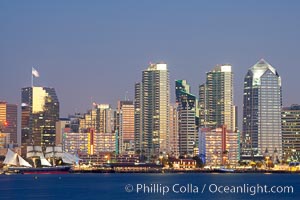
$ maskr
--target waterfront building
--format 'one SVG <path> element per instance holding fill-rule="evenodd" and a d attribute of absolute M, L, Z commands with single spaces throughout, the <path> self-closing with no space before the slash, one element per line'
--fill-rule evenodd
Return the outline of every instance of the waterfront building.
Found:
<path fill-rule="evenodd" d="M 197 164 L 195 160 L 191 159 L 170 159 L 170 161 L 169 161 L 172 165 L 174 169 L 192 169 L 196 168 L 196 164 Z"/>
<path fill-rule="evenodd" d="M 206 164 L 210 166 L 231 165 L 237 165 L 240 157 L 239 152 L 239 146 L 240 148 L 239 139 L 239 132 L 233 131 L 227 129 L 225 125 L 215 129 L 203 128 L 201 131 L 205 141 L 205 147 L 204 151 L 202 146 L 201 153 L 205 153 L 205 158 Z"/>
<path fill-rule="evenodd" d="M 178 158 L 179 156 L 179 126 L 178 128 L 179 122 L 179 114 L 177 108 L 177 104 L 173 104 L 175 105 L 170 105 L 170 137 L 169 135 L 170 140 L 169 145 L 169 149 L 168 151 L 170 156 L 173 157 Z"/>
<path fill-rule="evenodd" d="M 198 101 L 196 97 L 190 93 L 190 87 L 185 80 L 176 80 L 175 82 L 176 104 L 179 106 L 177 107 L 178 113 L 178 120 L 179 124 L 178 127 L 179 151 L 180 155 L 187 156 L 191 156 L 189 157 L 195 156 L 194 150 L 198 149 L 198 138 L 199 122 L 199 118 Z"/>
<path fill-rule="evenodd" d="M 63 138 L 63 147 L 64 151 L 81 155 L 96 155 L 100 153 L 107 152 L 116 152 L 116 137 L 115 133 L 95 133 L 92 131 L 90 132 L 81 132 L 79 133 L 65 132 Z"/>
<path fill-rule="evenodd" d="M 101 152 L 108 152 L 117 153 L 118 149 L 117 151 L 116 138 L 116 134 L 111 132 L 109 133 L 96 133 L 94 136 L 94 149 L 95 154 L 97 154 Z"/>
<path fill-rule="evenodd" d="M 292 105 L 289 107 L 284 107 L 282 110 L 282 131 L 283 151 L 283 159 L 288 162 L 295 161 L 300 161 L 300 105 Z"/>
<path fill-rule="evenodd" d="M 18 142 L 17 131 L 18 115 L 17 117 L 18 110 L 17 112 L 18 106 L 15 104 L 10 104 L 6 102 L 2 101 L 0 101 L 0 133 L 10 133 L 10 138 L 9 143 L 13 144 L 17 144 Z"/>
<path fill-rule="evenodd" d="M 103 150 L 99 150 L 100 147 L 98 143 L 101 139 L 101 136 L 105 137 L 109 134 L 113 135 L 114 139 L 114 146 L 110 148 L 118 154 L 119 146 L 118 142 L 117 123 L 117 111 L 111 108 L 109 104 L 99 104 L 93 103 L 93 108 L 84 114 L 82 118 L 76 118 L 80 120 L 79 121 L 79 129 L 78 127 L 80 133 L 88 133 L 87 146 L 88 147 L 87 151 L 89 155 L 92 155 Z M 112 139 L 106 139 L 110 141 Z M 104 145 L 107 146 L 107 144 Z M 102 147 L 105 148 L 107 147 Z"/>
<path fill-rule="evenodd" d="M 199 131 L 199 143 L 198 141 L 199 148 L 198 146 L 199 152 L 199 156 L 203 163 L 206 163 L 206 139 L 205 141 L 206 132 L 210 131 L 210 128 L 200 128 Z"/>
<path fill-rule="evenodd" d="M 65 132 L 63 135 L 63 150 L 70 153 L 75 154 L 82 154 L 87 155 L 88 153 L 88 133 L 86 132 L 75 133 L 71 132 Z"/>
<path fill-rule="evenodd" d="M 119 151 L 121 154 L 128 153 L 134 153 L 134 106 L 133 101 L 118 101 L 117 120 L 117 130 L 119 138 Z"/>
<path fill-rule="evenodd" d="M 135 85 L 135 119 L 138 119 L 135 123 L 136 127 L 135 130 L 136 142 L 135 146 L 136 152 L 145 154 L 145 156 L 149 159 L 152 157 L 157 157 L 160 153 L 167 153 L 169 146 L 169 128 L 170 118 L 169 114 L 170 104 L 170 95 L 169 76 L 169 72 L 167 68 L 167 64 L 151 64 L 148 68 L 142 72 L 142 82 Z"/>
<path fill-rule="evenodd" d="M 225 124 L 229 130 L 236 130 L 236 124 L 235 107 L 233 101 L 233 74 L 231 65 L 218 65 L 210 71 L 206 73 L 206 82 L 199 86 L 199 98 L 200 120 L 200 126 L 210 128 L 216 128 Z"/>
<path fill-rule="evenodd" d="M 27 87 L 22 89 L 22 116 L 21 129 L 22 127 L 21 136 L 21 143 L 24 148 L 28 145 L 46 146 L 50 146 L 55 145 L 55 139 L 56 129 L 55 127 L 56 123 L 59 119 L 59 102 L 54 88 L 46 87 Z"/>
<path fill-rule="evenodd" d="M 270 158 L 277 162 L 281 159 L 282 153 L 282 141 L 281 118 L 282 95 L 281 92 L 281 79 L 276 69 L 264 60 L 262 59 L 249 69 L 244 79 L 244 89 L 243 112 L 243 154 L 252 156 L 258 155 L 262 155 Z"/>
<path fill-rule="evenodd" d="M 8 148 L 8 147 L 10 143 L 10 133 L 1 133 L 0 131 L 0 149 L 7 148 Z"/>
<path fill-rule="evenodd" d="M 56 122 L 56 145 L 60 145 L 63 143 L 63 139 L 64 133 L 79 133 L 80 127 L 80 120 L 83 120 L 84 118 L 84 114 L 76 113 L 73 115 L 69 115 L 68 118 L 60 118 L 59 121 Z"/>

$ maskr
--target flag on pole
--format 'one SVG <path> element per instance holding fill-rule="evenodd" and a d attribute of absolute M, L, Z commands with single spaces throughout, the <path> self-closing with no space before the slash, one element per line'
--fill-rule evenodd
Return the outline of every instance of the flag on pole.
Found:
<path fill-rule="evenodd" d="M 32 67 L 32 75 L 35 77 L 39 77 L 39 74 L 37 70 Z"/>

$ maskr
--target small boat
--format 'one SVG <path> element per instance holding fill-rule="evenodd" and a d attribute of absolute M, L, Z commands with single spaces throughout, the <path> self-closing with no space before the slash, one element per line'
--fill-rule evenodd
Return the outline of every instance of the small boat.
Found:
<path fill-rule="evenodd" d="M 219 172 L 224 173 L 233 173 L 236 171 L 234 169 L 222 167 L 216 170 Z"/>

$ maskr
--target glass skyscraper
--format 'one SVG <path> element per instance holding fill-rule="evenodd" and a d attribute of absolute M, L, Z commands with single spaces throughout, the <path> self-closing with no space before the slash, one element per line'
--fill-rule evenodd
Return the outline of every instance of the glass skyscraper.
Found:
<path fill-rule="evenodd" d="M 169 140 L 169 120 L 170 98 L 169 73 L 167 68 L 167 64 L 151 64 L 147 69 L 143 71 L 142 76 L 142 81 L 140 84 L 136 84 L 135 89 L 135 111 L 136 119 L 138 119 L 135 123 L 136 126 L 135 131 L 140 131 L 135 133 L 136 138 L 135 139 L 136 143 L 135 146 L 136 152 L 138 151 L 144 153 L 148 158 L 158 156 L 160 152 L 168 152 Z"/>
<path fill-rule="evenodd" d="M 34 144 L 32 145 L 44 146 L 55 145 L 55 138 L 56 130 L 55 126 L 57 121 L 59 121 L 59 102 L 54 88 L 44 87 L 27 87 L 22 89 L 22 119 L 21 126 L 22 130 L 21 135 L 21 142 L 23 147 L 27 147 L 25 146 Z"/>
<path fill-rule="evenodd" d="M 233 76 L 232 69 L 231 65 L 218 65 L 212 70 L 206 74 L 206 82 L 199 87 L 199 98 L 200 120 L 200 126 L 210 128 L 216 128 L 226 124 L 228 130 L 236 131 L 235 108 L 233 101 Z"/>
<path fill-rule="evenodd" d="M 179 151 L 180 155 L 194 156 L 194 148 L 197 147 L 198 149 L 198 138 L 199 118 L 198 101 L 196 97 L 190 93 L 190 87 L 185 80 L 176 80 L 175 83 L 176 100 L 178 112 L 179 130 L 178 134 L 179 138 Z"/>
<path fill-rule="evenodd" d="M 282 96 L 281 91 L 281 79 L 277 71 L 268 63 L 262 59 L 249 69 L 244 79 L 244 89 L 243 112 L 243 154 L 247 155 L 262 155 L 271 157 L 275 161 L 279 159 L 282 155 L 282 142 L 281 119 Z"/>

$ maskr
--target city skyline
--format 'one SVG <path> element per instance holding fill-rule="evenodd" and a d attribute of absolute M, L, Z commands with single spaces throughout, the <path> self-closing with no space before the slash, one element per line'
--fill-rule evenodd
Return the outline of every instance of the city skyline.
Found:
<path fill-rule="evenodd" d="M 258 4 L 254 2 L 228 4 L 223 2 L 213 3 L 191 1 L 188 5 L 178 1 L 170 3 L 154 1 L 143 4 L 135 2 L 121 3 L 103 3 L 95 2 L 86 4 L 75 1 L 72 5 L 66 2 L 56 3 L 40 3 L 36 1 L 30 1 L 26 3 L 1 2 L 0 35 L 1 39 L 0 52 L 0 63 L 2 70 L 0 89 L 1 93 L 0 100 L 21 105 L 20 89 L 30 85 L 31 66 L 40 72 L 40 78 L 35 80 L 36 86 L 56 87 L 58 97 L 61 103 L 61 116 L 65 117 L 76 112 L 84 112 L 91 107 L 91 102 L 108 103 L 115 107 L 118 100 L 123 100 L 126 96 L 134 100 L 134 83 L 138 81 L 142 70 L 151 62 L 163 61 L 168 64 L 170 73 L 171 93 L 171 102 L 175 102 L 174 81 L 178 79 L 185 79 L 191 84 L 191 93 L 197 94 L 199 85 L 205 81 L 205 73 L 218 64 L 231 64 L 235 75 L 234 82 L 234 101 L 238 108 L 241 115 L 243 92 L 243 77 L 249 67 L 261 58 L 264 58 L 279 71 L 283 80 L 283 106 L 287 106 L 298 102 L 299 94 L 294 92 L 298 84 L 297 73 L 291 73 L 297 65 L 299 39 L 298 17 L 299 2 L 293 0 L 287 4 L 283 4 L 278 1 L 265 1 Z"/>
<path fill-rule="evenodd" d="M 210 199 L 299 199 L 300 151 L 300 95 L 298 91 L 300 68 L 300 0 L 266 0 L 262 1 L 218 0 L 129 0 L 125 1 L 115 0 L 54 0 L 50 1 L 30 0 L 0 0 L 0 153 L 1 199 L 36 199 L 41 197 L 55 199 L 191 199 L 199 198 Z"/>

